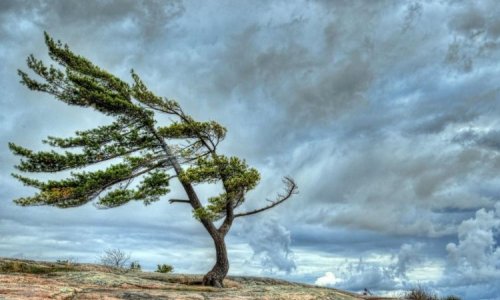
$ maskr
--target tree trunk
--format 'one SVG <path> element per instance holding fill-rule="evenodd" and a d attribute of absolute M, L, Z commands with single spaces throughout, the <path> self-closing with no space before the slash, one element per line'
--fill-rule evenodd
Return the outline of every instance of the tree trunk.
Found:
<path fill-rule="evenodd" d="M 217 232 L 211 235 L 214 241 L 216 252 L 216 262 L 211 271 L 206 274 L 203 279 L 203 285 L 207 285 L 220 288 L 224 287 L 223 281 L 227 274 L 229 269 L 229 264 L 224 237 L 224 236 Z"/>

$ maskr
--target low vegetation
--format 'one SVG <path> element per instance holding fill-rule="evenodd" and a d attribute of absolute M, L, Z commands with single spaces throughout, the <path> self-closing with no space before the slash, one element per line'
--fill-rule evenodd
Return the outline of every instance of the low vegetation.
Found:
<path fill-rule="evenodd" d="M 171 265 L 163 264 L 161 265 L 157 265 L 157 270 L 154 272 L 163 273 L 169 273 L 173 272 L 173 267 Z"/>
<path fill-rule="evenodd" d="M 413 289 L 406 293 L 406 294 L 403 299 L 410 300 L 461 300 L 459 297 L 451 295 L 447 296 L 441 297 L 434 293 L 429 291 L 422 287 L 418 287 Z"/>
<path fill-rule="evenodd" d="M 46 274 L 50 273 L 57 272 L 71 271 L 75 269 L 74 266 L 65 262 L 59 261 L 55 263 L 50 263 L 42 264 L 31 261 L 11 260 L 2 260 L 0 263 L 0 272 L 5 273 L 17 273 L 40 274 Z"/>
<path fill-rule="evenodd" d="M 132 271 L 141 271 L 142 269 L 140 264 L 138 263 L 140 262 L 135 261 L 133 262 L 131 262 L 129 269 Z"/>

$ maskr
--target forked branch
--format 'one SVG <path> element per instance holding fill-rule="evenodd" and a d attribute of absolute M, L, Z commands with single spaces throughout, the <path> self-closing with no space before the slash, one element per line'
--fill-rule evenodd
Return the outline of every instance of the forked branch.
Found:
<path fill-rule="evenodd" d="M 289 199 L 293 195 L 298 193 L 298 187 L 294 180 L 289 177 L 285 177 L 283 180 L 286 186 L 286 192 L 283 194 L 278 194 L 278 196 L 276 200 L 272 201 L 269 201 L 272 203 L 267 206 L 261 208 L 246 212 L 235 214 L 234 217 L 239 217 L 251 215 L 259 213 L 272 208 L 284 202 Z"/>

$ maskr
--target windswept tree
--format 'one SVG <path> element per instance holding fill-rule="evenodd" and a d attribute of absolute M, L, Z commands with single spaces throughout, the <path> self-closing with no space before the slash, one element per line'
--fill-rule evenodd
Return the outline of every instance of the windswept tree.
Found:
<path fill-rule="evenodd" d="M 63 208 L 77 207 L 95 200 L 96 207 L 107 208 L 117 207 L 132 201 L 142 201 L 146 205 L 156 201 L 169 192 L 169 181 L 174 178 L 179 180 L 186 194 L 186 199 L 170 199 L 170 203 L 186 204 L 192 208 L 194 218 L 202 224 L 214 241 L 216 253 L 216 263 L 203 279 L 203 284 L 223 288 L 223 281 L 229 269 L 225 238 L 235 219 L 256 214 L 268 210 L 285 201 L 298 191 L 292 178 L 284 177 L 285 191 L 261 208 L 244 212 L 235 211 L 245 200 L 245 195 L 258 184 L 260 176 L 257 170 L 248 166 L 245 161 L 237 157 L 229 157 L 218 153 L 217 148 L 226 135 L 226 129 L 215 121 L 197 121 L 183 111 L 178 102 L 153 94 L 134 71 L 131 72 L 133 82 L 129 84 L 95 65 L 85 58 L 72 52 L 67 45 L 55 41 L 45 32 L 45 41 L 51 58 L 57 65 L 47 65 L 30 54 L 27 60 L 28 67 L 37 75 L 37 80 L 20 70 L 21 83 L 30 89 L 50 94 L 59 100 L 70 105 L 92 108 L 115 119 L 111 124 L 84 131 L 77 131 L 73 137 L 64 138 L 49 136 L 44 142 L 56 148 L 67 149 L 63 152 L 51 151 L 37 152 L 12 143 L 8 144 L 13 153 L 22 157 L 17 169 L 23 172 L 43 172 L 50 173 L 74 169 L 67 179 L 42 181 L 17 174 L 12 175 L 24 184 L 39 189 L 35 195 L 14 200 L 17 204 L 22 206 L 47 205 Z M 200 199 L 194 188 L 197 184 L 221 182 L 222 192 L 207 199 Z M 157 124 L 155 114 L 166 114 L 173 121 L 169 124 Z M 92 165 L 103 165 L 98 171 L 81 170 Z"/>

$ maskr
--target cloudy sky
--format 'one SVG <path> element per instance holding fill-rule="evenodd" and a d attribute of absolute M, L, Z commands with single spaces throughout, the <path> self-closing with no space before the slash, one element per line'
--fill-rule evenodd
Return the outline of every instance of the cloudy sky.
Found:
<path fill-rule="evenodd" d="M 82 262 L 94 262 L 104 249 L 119 248 L 131 253 L 147 270 L 159 263 L 171 263 L 177 272 L 205 273 L 213 262 L 212 242 L 184 205 L 170 205 L 166 200 L 183 194 L 176 183 L 170 196 L 148 207 L 136 202 L 116 209 L 98 210 L 92 204 L 67 210 L 48 207 L 17 208 L 11 200 L 34 193 L 10 177 L 18 160 L 6 148 L 9 141 L 38 150 L 48 148 L 40 141 L 49 135 L 67 137 L 75 131 L 110 123 L 110 119 L 92 111 L 67 106 L 46 95 L 32 92 L 21 86 L 15 70 L 26 69 L 25 60 L 30 53 L 47 60 L 43 31 L 68 44 L 73 50 L 129 82 L 132 67 L 157 94 L 178 100 L 187 112 L 202 120 L 217 120 L 229 129 L 222 152 L 244 158 L 263 173 L 260 186 L 248 196 L 247 210 L 263 205 L 281 189 L 281 176 L 288 175 L 296 179 L 301 193 L 276 209 L 238 221 L 228 236 L 231 274 L 269 276 L 357 291 L 367 288 L 388 295 L 421 284 L 443 295 L 452 293 L 467 299 L 500 299 L 500 160 L 500 7 L 496 0 L 468 1 L 300 1 L 41 1 L 3 0 L 0 5 L 0 256 L 53 260 L 70 258 Z M 204 197 L 211 195 L 212 186 L 199 189 Z"/>

